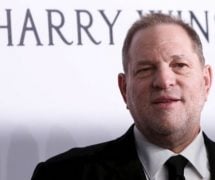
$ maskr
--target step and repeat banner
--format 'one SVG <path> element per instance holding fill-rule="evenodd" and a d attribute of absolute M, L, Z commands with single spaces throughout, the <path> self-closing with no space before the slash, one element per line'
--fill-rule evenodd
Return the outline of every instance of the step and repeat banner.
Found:
<path fill-rule="evenodd" d="M 37 163 L 72 147 L 83 146 L 109 140 L 117 137 L 124 133 L 133 122 L 119 93 L 117 82 L 117 74 L 122 72 L 121 57 L 121 48 L 126 32 L 132 23 L 143 14 L 157 12 L 159 11 L 181 17 L 194 27 L 199 34 L 203 43 L 206 61 L 215 69 L 215 9 L 212 2 L 198 1 L 176 1 L 122 0 L 94 0 L 90 1 L 82 0 L 48 0 L 44 1 L 26 0 L 0 0 L 0 180 L 29 180 Z M 215 139 L 214 105 L 215 99 L 215 87 L 213 86 L 202 116 L 202 126 L 204 130 L 211 138 Z"/>

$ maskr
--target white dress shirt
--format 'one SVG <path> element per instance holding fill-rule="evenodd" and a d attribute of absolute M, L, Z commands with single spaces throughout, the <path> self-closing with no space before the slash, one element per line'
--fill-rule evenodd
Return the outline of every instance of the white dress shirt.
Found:
<path fill-rule="evenodd" d="M 146 174 L 147 180 L 167 180 L 168 178 L 168 171 L 166 167 L 164 165 L 167 160 L 172 156 L 179 155 L 167 149 L 162 148 L 149 142 L 134 125 L 134 133 L 136 145 L 138 156 L 143 166 L 145 174 Z M 209 180 L 210 178 L 209 164 L 206 149 L 204 142 L 202 131 L 201 131 L 191 144 L 183 150 L 180 154 L 188 159 L 188 164 L 185 166 L 184 173 L 185 178 L 189 180 Z"/>

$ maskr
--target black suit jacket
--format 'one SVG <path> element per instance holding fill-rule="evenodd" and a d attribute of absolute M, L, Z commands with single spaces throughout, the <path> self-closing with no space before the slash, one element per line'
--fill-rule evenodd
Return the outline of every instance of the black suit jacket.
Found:
<path fill-rule="evenodd" d="M 133 133 L 133 127 L 131 127 L 126 134 L 119 138 L 115 140 L 104 143 L 91 146 L 83 148 L 76 148 L 54 157 L 45 162 L 39 164 L 36 168 L 32 177 L 32 180 L 146 180 L 143 170 L 143 168 L 138 158 L 135 146 L 134 138 Z M 211 175 L 211 180 L 215 180 L 215 143 L 213 142 L 204 134 L 205 143 L 207 148 L 209 158 L 209 162 Z"/>

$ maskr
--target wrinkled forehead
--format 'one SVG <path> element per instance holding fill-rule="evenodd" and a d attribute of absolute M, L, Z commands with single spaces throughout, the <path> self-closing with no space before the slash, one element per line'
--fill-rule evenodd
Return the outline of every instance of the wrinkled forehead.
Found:
<path fill-rule="evenodd" d="M 153 56 L 154 54 L 161 53 L 171 53 L 181 54 L 183 51 L 187 53 L 193 53 L 194 51 L 193 45 L 191 40 L 184 29 L 177 25 L 171 25 L 167 24 L 169 25 L 158 25 L 139 30 L 137 31 L 133 37 L 129 50 L 129 56 L 132 57 L 133 55 L 144 54 L 150 55 Z"/>
<path fill-rule="evenodd" d="M 192 44 L 191 38 L 189 37 L 187 33 L 181 26 L 173 24 L 158 24 L 160 25 L 156 25 L 148 27 L 144 29 L 139 29 L 134 35 L 132 39 L 130 47 L 134 45 L 135 44 L 142 45 L 140 44 L 147 45 L 151 45 L 160 44 L 168 42 L 178 42 L 183 43 L 183 42 L 190 45 Z"/>

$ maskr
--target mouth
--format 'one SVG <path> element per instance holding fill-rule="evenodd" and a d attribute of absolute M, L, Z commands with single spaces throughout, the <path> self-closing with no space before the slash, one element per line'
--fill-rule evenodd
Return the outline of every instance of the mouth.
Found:
<path fill-rule="evenodd" d="M 168 107 L 177 103 L 181 101 L 181 99 L 176 97 L 166 96 L 164 97 L 159 97 L 153 100 L 152 103 L 152 104 L 156 105 L 160 107 Z"/>

